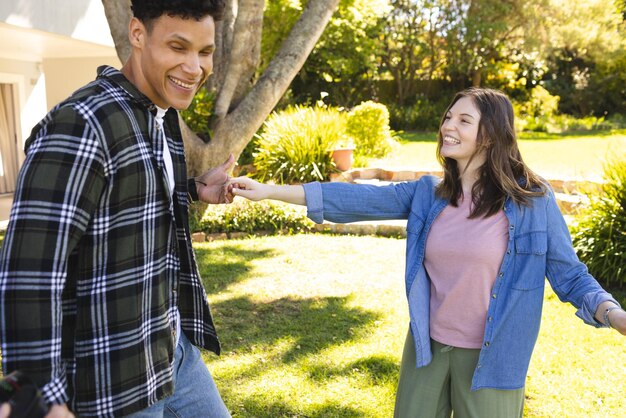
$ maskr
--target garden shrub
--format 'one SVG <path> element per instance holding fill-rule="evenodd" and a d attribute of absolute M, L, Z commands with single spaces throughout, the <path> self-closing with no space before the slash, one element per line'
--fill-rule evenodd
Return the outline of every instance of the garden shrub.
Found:
<path fill-rule="evenodd" d="M 409 106 L 389 105 L 390 121 L 391 128 L 395 130 L 426 131 L 437 131 L 442 115 L 446 108 L 450 98 L 450 96 L 443 95 L 439 101 L 433 101 L 425 97 L 419 97 L 414 104 Z"/>
<path fill-rule="evenodd" d="M 292 233 L 307 231 L 311 229 L 314 223 L 306 217 L 306 208 L 298 207 L 285 203 L 267 200 L 258 202 L 254 202 L 238 198 L 234 202 L 228 205 L 209 205 L 199 222 L 198 230 L 207 233 L 245 232 L 250 233 L 261 231 L 273 233 L 285 232 Z"/>
<path fill-rule="evenodd" d="M 560 132 L 571 132 L 592 131 L 611 130 L 613 125 L 602 117 L 589 116 L 581 118 L 577 118 L 570 115 L 561 114 L 553 117 L 549 124 L 549 132 L 559 133 Z"/>
<path fill-rule="evenodd" d="M 578 215 L 572 227 L 572 234 L 574 246 L 580 259 L 588 266 L 590 273 L 600 281 L 605 282 L 606 287 L 615 289 L 622 288 L 626 281 L 626 160 L 617 160 L 606 166 L 604 172 L 605 181 L 598 192 L 590 194 L 591 204 Z"/>
<path fill-rule="evenodd" d="M 197 232 L 201 230 L 200 224 L 201 220 L 208 205 L 201 201 L 195 201 L 190 203 L 189 208 L 189 227 L 191 232 Z"/>
<path fill-rule="evenodd" d="M 617 114 L 612 114 L 605 122 L 609 123 L 612 129 L 626 129 L 626 115 L 619 114 L 615 113 Z"/>
<path fill-rule="evenodd" d="M 602 117 L 589 116 L 580 118 L 565 114 L 558 114 L 559 96 L 552 96 L 547 90 L 539 85 L 532 90 L 530 99 L 526 102 L 522 103 L 515 103 L 514 108 L 518 119 L 517 126 L 518 130 L 553 133 L 609 130 L 613 128 L 614 124 L 606 120 Z"/>
<path fill-rule="evenodd" d="M 355 153 L 355 157 L 376 158 L 381 158 L 385 156 L 393 149 L 394 141 L 389 125 L 389 113 L 386 106 L 372 101 L 365 101 L 354 108 L 347 114 L 346 131 L 348 136 L 352 138 L 356 146 Z"/>
<path fill-rule="evenodd" d="M 338 143 L 346 139 L 346 115 L 336 108 L 321 106 L 310 107 L 294 106 L 271 115 L 264 124 L 263 132 L 256 138 L 257 150 L 254 156 L 254 164 L 257 171 L 255 175 L 259 180 L 264 181 L 272 180 L 278 183 L 300 183 L 327 180 L 331 172 L 335 170 L 334 164 L 331 160 L 330 150 Z"/>
<path fill-rule="evenodd" d="M 548 132 L 549 123 L 554 116 L 558 112 L 559 97 L 551 95 L 546 89 L 541 86 L 537 86 L 532 89 L 529 100 L 521 103 L 514 103 L 514 109 L 517 120 L 517 124 L 516 128 L 521 131 Z"/>

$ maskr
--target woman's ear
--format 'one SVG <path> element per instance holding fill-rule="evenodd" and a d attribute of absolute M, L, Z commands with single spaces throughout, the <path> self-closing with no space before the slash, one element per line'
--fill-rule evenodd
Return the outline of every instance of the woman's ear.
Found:
<path fill-rule="evenodd" d="M 142 48 L 145 37 L 146 29 L 144 24 L 140 20 L 133 16 L 129 24 L 129 39 L 131 46 L 138 48 Z"/>

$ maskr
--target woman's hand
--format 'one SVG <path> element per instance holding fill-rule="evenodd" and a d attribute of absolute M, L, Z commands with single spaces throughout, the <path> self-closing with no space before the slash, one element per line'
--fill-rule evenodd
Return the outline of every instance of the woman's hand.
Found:
<path fill-rule="evenodd" d="M 253 201 L 257 201 L 269 198 L 269 188 L 271 186 L 260 183 L 247 177 L 236 177 L 238 178 L 233 178 L 229 181 L 227 191 L 231 196 L 240 196 Z"/>
<path fill-rule="evenodd" d="M 306 203 L 304 188 L 299 185 L 294 186 L 290 185 L 275 185 L 263 184 L 246 177 L 239 177 L 229 180 L 227 188 L 227 199 L 233 196 L 240 196 L 253 201 L 257 201 L 267 199 L 279 200 L 285 202 L 294 204 L 305 205 Z"/>

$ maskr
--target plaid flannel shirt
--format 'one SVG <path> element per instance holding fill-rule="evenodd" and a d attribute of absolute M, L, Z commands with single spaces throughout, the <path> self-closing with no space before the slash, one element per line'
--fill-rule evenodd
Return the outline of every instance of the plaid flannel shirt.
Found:
<path fill-rule="evenodd" d="M 194 344 L 219 353 L 219 345 L 205 293 L 198 274 L 189 234 L 186 168 L 182 139 L 175 110 L 169 110 L 165 118 L 165 129 L 174 167 L 175 191 L 170 198 L 163 165 L 163 135 L 157 135 L 154 114 L 155 106 L 118 71 L 110 67 L 100 67 L 97 79 L 54 108 L 34 129 L 26 144 L 27 156 L 19 177 L 9 224 L 0 257 L 0 312 L 3 368 L 5 373 L 20 369 L 36 380 L 49 404 L 66 402 L 77 415 L 109 417 L 125 415 L 145 408 L 172 392 L 173 318 L 176 308 L 180 312 L 182 329 Z"/>

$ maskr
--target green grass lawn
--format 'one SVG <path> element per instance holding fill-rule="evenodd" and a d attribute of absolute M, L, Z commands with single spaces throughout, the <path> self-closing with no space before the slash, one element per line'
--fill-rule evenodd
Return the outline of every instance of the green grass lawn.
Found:
<path fill-rule="evenodd" d="M 319 417 L 392 417 L 401 351 L 408 324 L 408 314 L 403 279 L 405 241 L 400 239 L 309 234 L 305 235 L 267 237 L 197 244 L 198 259 L 222 342 L 223 353 L 220 358 L 206 353 L 207 363 L 228 406 L 234 417 Z M 548 292 L 544 303 L 544 320 L 527 381 L 526 417 L 622 417 L 626 408 L 626 340 L 613 331 L 593 329 L 574 316 L 574 308 L 559 302 L 554 293 Z"/>
<path fill-rule="evenodd" d="M 205 358 L 233 417 L 265 418 L 292 417 L 322 418 L 373 417 L 387 418 L 392 416 L 401 352 L 408 325 L 408 315 L 403 279 L 405 239 L 308 234 L 304 235 L 265 237 L 195 244 L 198 262 L 219 331 L 223 352 L 220 358 L 207 353 Z M 561 302 L 548 290 L 544 305 L 544 321 L 527 380 L 525 417 L 621 417 L 626 415 L 626 339 L 609 330 L 597 330 L 584 324 L 574 316 L 574 308 Z M 604 161 L 613 154 L 625 155 L 626 131 L 605 136 L 525 136 L 520 140 L 523 156 L 530 166 L 546 178 L 600 177 Z M 422 170 L 438 170 L 432 134 L 403 134 L 402 145 L 390 157 L 371 165 L 405 166 Z"/>
<path fill-rule="evenodd" d="M 626 152 L 626 130 L 613 133 L 604 133 L 569 135 L 553 135 L 537 133 L 524 133 L 520 136 L 519 143 L 523 158 L 532 169 L 542 176 L 548 179 L 575 179 L 600 180 L 602 176 L 603 166 L 613 155 L 623 156 Z M 400 133 L 401 144 L 391 155 L 383 159 L 370 161 L 370 166 L 396 166 L 428 171 L 441 169 L 435 157 L 436 146 L 434 133 Z"/>

